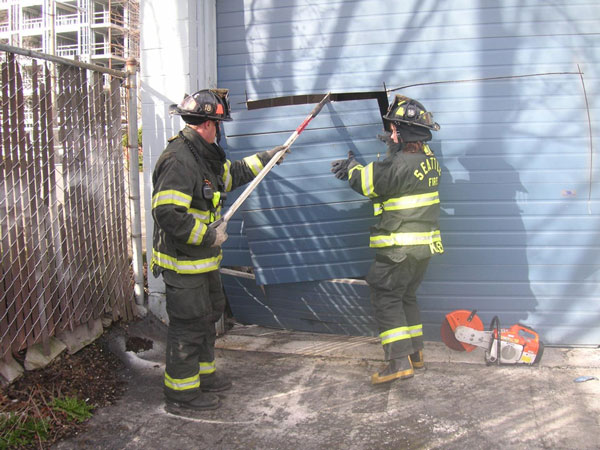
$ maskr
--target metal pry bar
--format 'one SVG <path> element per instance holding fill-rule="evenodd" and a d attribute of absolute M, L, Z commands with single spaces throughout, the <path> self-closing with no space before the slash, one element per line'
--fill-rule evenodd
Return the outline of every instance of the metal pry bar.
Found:
<path fill-rule="evenodd" d="M 325 95 L 329 95 L 330 101 L 334 102 L 360 100 L 376 99 L 378 103 L 379 108 L 382 115 L 386 113 L 388 108 L 388 99 L 384 83 L 384 89 L 379 91 L 348 92 L 321 94 L 306 94 L 294 95 L 255 100 L 248 100 L 246 97 L 246 105 L 248 110 L 252 110 L 273 107 L 308 104 L 313 104 L 319 102 Z"/>
<path fill-rule="evenodd" d="M 310 113 L 285 142 L 282 149 L 274 155 L 271 159 L 244 190 L 227 211 L 219 220 L 214 222 L 209 225 L 211 228 L 215 228 L 223 222 L 227 223 L 233 215 L 255 189 L 262 180 L 285 153 L 298 137 L 314 117 L 316 117 L 322 109 L 331 99 L 330 93 L 321 96 L 319 103 L 313 109 Z"/>

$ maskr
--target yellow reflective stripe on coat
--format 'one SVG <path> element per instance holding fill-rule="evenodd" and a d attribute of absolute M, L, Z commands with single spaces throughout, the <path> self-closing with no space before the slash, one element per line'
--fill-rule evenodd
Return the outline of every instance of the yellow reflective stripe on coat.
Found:
<path fill-rule="evenodd" d="M 358 164 L 349 169 L 348 173 L 348 177 L 350 178 L 352 177 L 352 173 L 356 170 L 360 171 L 359 172 L 365 167 L 360 164 Z"/>
<path fill-rule="evenodd" d="M 232 179 L 233 179 L 230 172 L 231 165 L 231 161 L 230 160 L 226 160 L 224 164 L 224 172 L 222 178 L 225 187 L 225 191 L 227 192 L 231 191 L 232 183 Z"/>
<path fill-rule="evenodd" d="M 181 379 L 171 378 L 165 371 L 164 380 L 164 384 L 169 388 L 174 390 L 181 391 L 192 389 L 197 389 L 200 385 L 200 378 L 198 373 L 192 377 Z"/>
<path fill-rule="evenodd" d="M 200 362 L 199 365 L 199 371 L 200 375 L 204 375 L 212 373 L 216 371 L 216 366 L 215 361 L 211 361 L 213 362 Z"/>
<path fill-rule="evenodd" d="M 373 163 L 369 163 L 367 166 L 363 166 L 359 165 L 352 168 L 349 172 L 349 179 L 354 171 L 354 170 L 358 170 L 360 172 L 362 192 L 364 196 L 369 197 L 376 197 L 377 195 L 374 190 L 373 177 Z"/>
<path fill-rule="evenodd" d="M 370 247 L 378 248 L 382 247 L 393 246 L 428 245 L 437 245 L 438 241 L 441 245 L 441 237 L 439 229 L 434 231 L 426 232 L 406 232 L 392 233 L 388 235 L 379 235 L 370 237 Z"/>
<path fill-rule="evenodd" d="M 190 235 L 187 241 L 187 244 L 194 245 L 200 245 L 207 230 L 207 226 L 198 219 L 195 219 L 195 224 L 190 233 Z"/>
<path fill-rule="evenodd" d="M 400 327 L 388 330 L 380 334 L 381 344 L 384 345 L 394 342 L 415 337 L 422 336 L 422 324 L 417 325 L 404 327 Z"/>
<path fill-rule="evenodd" d="M 381 215 L 382 214 L 384 210 L 383 205 L 382 203 L 373 203 L 374 215 L 375 216 Z"/>
<path fill-rule="evenodd" d="M 210 217 L 211 219 L 210 211 L 205 211 L 192 208 L 188 208 L 188 213 L 190 214 L 196 219 L 202 222 L 203 223 L 207 224 L 211 222 Z"/>
<path fill-rule="evenodd" d="M 254 155 L 249 157 L 243 158 L 243 160 L 250 169 L 255 176 L 262 170 L 263 166 L 262 162 L 260 160 L 256 154 Z"/>
<path fill-rule="evenodd" d="M 211 272 L 209 271 L 218 270 L 220 262 L 222 259 L 222 252 L 220 252 L 218 256 L 196 260 L 178 260 L 175 258 L 159 252 L 155 249 L 153 249 L 152 264 L 155 264 L 166 269 L 172 270 L 180 274 L 193 274 Z"/>
<path fill-rule="evenodd" d="M 400 198 L 391 198 L 383 202 L 383 209 L 388 211 L 399 210 L 429 206 L 435 204 L 440 203 L 439 194 L 437 191 L 430 193 L 399 197 Z"/>
<path fill-rule="evenodd" d="M 193 215 L 195 219 L 199 220 L 203 223 L 208 224 L 220 219 L 222 214 L 221 215 L 222 209 L 220 205 L 218 205 L 215 211 L 204 211 L 190 208 L 187 212 Z"/>
<path fill-rule="evenodd" d="M 182 206 L 187 208 L 190 206 L 192 198 L 191 196 L 182 192 L 174 190 L 164 190 L 166 191 L 161 191 L 155 194 L 152 199 L 152 209 L 162 205 L 173 205 Z"/>

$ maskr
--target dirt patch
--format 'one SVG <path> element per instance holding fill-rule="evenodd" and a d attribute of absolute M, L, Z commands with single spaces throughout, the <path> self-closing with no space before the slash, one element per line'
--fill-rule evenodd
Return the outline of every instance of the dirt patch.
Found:
<path fill-rule="evenodd" d="M 148 339 L 143 338 L 134 336 L 132 336 L 127 339 L 126 344 L 126 351 L 132 351 L 136 353 L 149 350 L 153 348 L 153 341 Z"/>
<path fill-rule="evenodd" d="M 119 373 L 123 366 L 122 362 L 109 350 L 106 333 L 96 341 L 73 355 L 64 353 L 44 369 L 27 372 L 19 379 L 7 387 L 0 389 L 0 414 L 5 417 L 11 413 L 43 420 L 47 425 L 46 440 L 26 445 L 11 446 L 10 448 L 48 448 L 55 442 L 83 431 L 87 421 L 80 422 L 68 414 L 51 407 L 56 398 L 74 397 L 90 406 L 93 410 L 113 404 L 124 394 L 126 383 Z M 0 430 L 0 448 L 9 448 L 3 445 L 6 438 L 4 434 L 7 430 Z M 25 354 L 15 355 L 17 359 L 23 358 Z"/>

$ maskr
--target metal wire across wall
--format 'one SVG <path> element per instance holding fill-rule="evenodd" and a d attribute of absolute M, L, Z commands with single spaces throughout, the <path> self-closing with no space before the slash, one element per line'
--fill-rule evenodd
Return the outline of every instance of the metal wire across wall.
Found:
<path fill-rule="evenodd" d="M 0 200 L 0 359 L 38 342 L 47 345 L 49 338 L 60 331 L 73 328 L 108 314 L 114 319 L 133 319 L 134 296 L 127 228 L 128 187 L 122 142 L 121 103 L 126 83 L 124 79 L 73 65 L 55 63 L 5 52 L 1 57 Z"/>

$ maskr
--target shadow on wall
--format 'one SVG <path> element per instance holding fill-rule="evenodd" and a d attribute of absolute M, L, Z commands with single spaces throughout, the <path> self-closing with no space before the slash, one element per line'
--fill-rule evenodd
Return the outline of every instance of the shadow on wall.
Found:
<path fill-rule="evenodd" d="M 434 279 L 447 280 L 443 291 L 434 294 L 444 296 L 443 301 L 452 305 L 452 309 L 477 309 L 486 327 L 497 314 L 502 325 L 507 326 L 520 322 L 526 323 L 529 312 L 537 309 L 537 300 L 531 289 L 527 248 L 527 231 L 524 225 L 517 199 L 527 192 L 519 178 L 519 172 L 502 158 L 494 157 L 494 170 L 501 174 L 501 180 L 492 180 L 491 174 L 481 167 L 482 156 L 476 145 L 468 145 L 463 155 L 456 158 L 465 172 L 455 172 L 458 178 L 454 179 L 452 172 L 442 163 L 443 176 L 440 194 L 442 205 L 441 227 L 446 253 L 441 257 L 442 265 L 432 264 L 430 270 Z M 463 283 L 472 283 L 466 296 L 464 286 L 456 286 L 452 280 L 459 280 Z M 435 150 L 439 160 L 445 161 L 441 148 Z M 491 183 L 499 183 L 490 190 L 483 189 Z M 435 303 L 426 307 L 436 308 Z"/>

